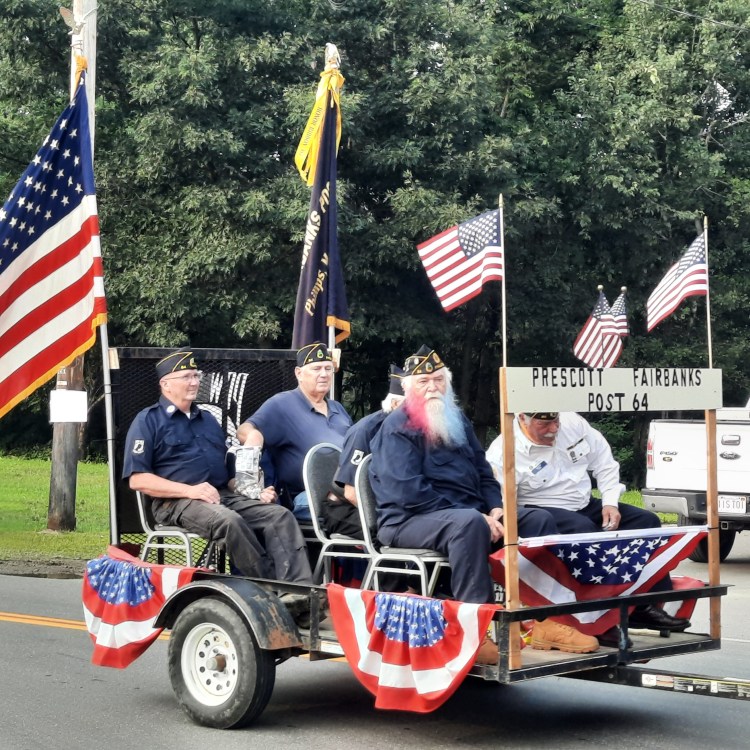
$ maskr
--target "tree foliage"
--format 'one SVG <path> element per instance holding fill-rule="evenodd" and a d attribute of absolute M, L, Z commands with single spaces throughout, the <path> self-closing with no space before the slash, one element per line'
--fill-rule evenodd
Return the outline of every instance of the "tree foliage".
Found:
<path fill-rule="evenodd" d="M 645 299 L 708 216 L 714 365 L 725 370 L 725 403 L 743 403 L 748 391 L 748 275 L 743 272 L 748 249 L 750 26 L 741 0 L 682 0 L 670 7 L 627 0 L 619 2 L 558 0 L 363 0 L 336 2 L 229 0 L 206 4 L 191 0 L 105 0 L 98 12 L 96 171 L 112 345 L 176 345 L 287 348 L 289 344 L 309 192 L 292 166 L 294 150 L 309 112 L 328 40 L 337 43 L 342 56 L 344 133 L 339 158 L 339 233 L 354 333 L 344 346 L 344 394 L 355 413 L 369 411 L 385 393 L 387 366 L 426 342 L 437 348 L 456 372 L 457 390 L 481 433 L 497 428 L 497 368 L 502 359 L 501 296 L 497 283 L 451 314 L 443 314 L 419 264 L 415 244 L 496 204 L 504 195 L 507 256 L 507 364 L 575 364 L 571 344 L 594 304 L 598 282 L 611 299 L 628 286 L 632 330 L 621 363 L 627 366 L 707 365 L 705 300 L 690 300 L 650 335 L 645 335 Z M 0 150 L 0 189 L 9 190 L 64 103 L 67 87 L 67 37 L 54 4 L 44 0 L 6 0 L 6 32 L 0 40 L 0 120 L 5 138 Z"/>

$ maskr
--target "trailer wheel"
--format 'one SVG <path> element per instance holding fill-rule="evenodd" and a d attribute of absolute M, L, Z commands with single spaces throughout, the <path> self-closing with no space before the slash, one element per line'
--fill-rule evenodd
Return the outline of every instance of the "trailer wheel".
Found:
<path fill-rule="evenodd" d="M 247 725 L 260 715 L 270 699 L 275 680 L 275 661 L 271 652 L 261 649 L 251 629 L 234 609 L 220 599 L 206 598 L 191 603 L 180 614 L 172 630 L 168 652 L 169 676 L 177 699 L 188 715 L 199 725 L 225 729 Z"/>
<path fill-rule="evenodd" d="M 729 530 L 723 529 L 719 531 L 719 559 L 722 563 L 729 554 L 735 541 L 736 534 L 736 530 Z M 708 539 L 706 538 L 701 540 L 689 556 L 690 560 L 700 563 L 708 563 Z"/>

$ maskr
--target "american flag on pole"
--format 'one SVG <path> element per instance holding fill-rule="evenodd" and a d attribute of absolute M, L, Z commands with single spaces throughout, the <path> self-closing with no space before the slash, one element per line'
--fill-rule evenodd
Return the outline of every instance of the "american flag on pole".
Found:
<path fill-rule="evenodd" d="M 630 595 L 646 592 L 687 557 L 707 534 L 707 526 L 644 529 L 628 531 L 601 532 L 594 535 L 576 534 L 520 539 L 518 554 L 520 598 L 528 606 L 542 605 Z M 563 621 L 592 636 L 603 633 L 619 621 L 618 610 L 601 610 L 558 617 Z M 504 583 L 504 549 L 489 556 L 493 578 Z"/>
<path fill-rule="evenodd" d="M 504 251 L 500 228 L 500 211 L 496 208 L 442 232 L 416 247 L 428 277 L 445 311 L 452 310 L 480 293 L 485 282 L 493 280 L 501 281 L 503 277 Z"/>
<path fill-rule="evenodd" d="M 627 317 L 627 309 L 625 292 L 623 290 L 611 307 L 611 312 L 616 330 L 619 336 L 624 337 L 629 335 L 629 329 Z"/>
<path fill-rule="evenodd" d="M 604 294 L 600 291 L 599 296 L 591 314 L 574 342 L 573 354 L 591 368 L 608 368 L 614 366 L 619 358 L 623 347 L 618 328 Z"/>
<path fill-rule="evenodd" d="M 60 369 L 93 345 L 97 326 L 106 322 L 106 312 L 84 72 L 81 76 L 74 100 L 61 115 L 0 211 L 0 417 L 49 379 Z"/>
<path fill-rule="evenodd" d="M 698 235 L 679 260 L 670 269 L 654 290 L 647 300 L 647 331 L 651 331 L 659 323 L 674 312 L 681 302 L 689 296 L 706 296 L 708 292 L 708 268 L 704 235 Z"/>
<path fill-rule="evenodd" d="M 152 624 L 167 598 L 180 587 L 191 581 L 198 569 L 179 566 L 153 565 L 141 561 L 114 547 L 109 547 L 107 555 L 88 562 L 83 583 L 82 599 L 85 621 L 94 645 L 92 664 L 125 669 L 161 635 L 162 629 L 155 629 Z"/>
<path fill-rule="evenodd" d="M 335 631 L 349 663 L 358 679 L 376 698 L 375 707 L 425 713 L 435 710 L 454 693 L 473 664 L 497 606 L 490 604 L 472 604 L 407 595 L 382 593 L 329 584 L 328 597 Z"/>

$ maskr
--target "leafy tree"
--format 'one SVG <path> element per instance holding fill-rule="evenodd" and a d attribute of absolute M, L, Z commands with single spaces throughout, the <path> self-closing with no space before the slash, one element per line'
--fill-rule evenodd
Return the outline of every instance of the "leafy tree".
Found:
<path fill-rule="evenodd" d="M 743 271 L 748 239 L 748 38 L 745 6 L 737 0 L 695 1 L 676 8 L 633 2 L 539 0 L 359 0 L 353 3 L 229 0 L 207 5 L 193 0 L 110 0 L 99 7 L 96 166 L 112 344 L 288 348 L 309 193 L 293 167 L 293 154 L 312 103 L 326 41 L 336 42 L 342 55 L 344 131 L 339 159 L 339 231 L 354 333 L 344 346 L 344 395 L 355 414 L 374 409 L 385 393 L 387 366 L 426 342 L 437 348 L 456 373 L 456 388 L 482 436 L 497 430 L 497 367 L 502 362 L 501 297 L 498 283 L 451 314 L 443 314 L 416 256 L 416 243 L 505 199 L 508 365 L 575 364 L 571 344 L 593 306 L 599 282 L 612 300 L 623 284 L 629 288 L 632 333 L 621 361 L 624 365 L 707 365 L 704 300 L 690 300 L 646 337 L 644 300 L 708 215 L 714 364 L 725 369 L 726 403 L 740 403 L 748 393 L 748 277 Z M 6 33 L 0 41 L 0 117 L 6 139 L 0 150 L 0 188 L 10 188 L 63 104 L 67 89 L 66 30 L 47 0 L 6 0 Z M 626 445 L 621 421 L 611 436 L 628 457 L 639 447 Z"/>

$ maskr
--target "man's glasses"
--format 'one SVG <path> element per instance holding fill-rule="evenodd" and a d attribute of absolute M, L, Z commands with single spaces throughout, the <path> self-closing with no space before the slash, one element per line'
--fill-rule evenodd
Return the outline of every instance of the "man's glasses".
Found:
<path fill-rule="evenodd" d="M 199 382 L 203 379 L 204 373 L 201 371 L 192 371 L 187 373 L 173 377 L 167 378 L 165 379 L 170 380 L 179 380 L 185 382 L 189 382 L 195 380 Z"/>

